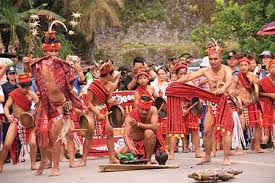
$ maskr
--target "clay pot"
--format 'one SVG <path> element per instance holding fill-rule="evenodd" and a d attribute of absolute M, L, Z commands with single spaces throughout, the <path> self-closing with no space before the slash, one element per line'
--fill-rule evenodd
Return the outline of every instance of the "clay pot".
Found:
<path fill-rule="evenodd" d="M 164 151 L 157 151 L 155 155 L 155 158 L 159 165 L 165 165 L 168 158 L 168 154 Z"/>

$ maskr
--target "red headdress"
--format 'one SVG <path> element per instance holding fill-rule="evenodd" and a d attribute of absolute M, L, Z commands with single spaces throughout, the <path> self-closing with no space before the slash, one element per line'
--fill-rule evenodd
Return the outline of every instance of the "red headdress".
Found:
<path fill-rule="evenodd" d="M 54 31 L 52 31 L 52 26 L 56 23 L 58 23 L 62 25 L 65 29 L 67 32 L 67 28 L 64 23 L 59 20 L 54 20 L 50 25 L 48 30 L 49 31 L 45 32 L 45 36 L 43 42 L 41 46 L 43 51 L 45 52 L 50 51 L 59 51 L 61 46 L 61 43 L 57 40 L 56 36 L 56 32 Z"/>
<path fill-rule="evenodd" d="M 207 51 L 206 49 L 208 56 L 216 56 L 220 57 L 222 53 L 222 49 L 219 45 L 217 41 L 214 39 L 213 38 L 213 42 L 209 43 L 207 47 Z"/>
<path fill-rule="evenodd" d="M 180 63 L 176 65 L 175 70 L 176 71 L 182 68 L 187 68 L 187 64 L 183 63 Z"/>
<path fill-rule="evenodd" d="M 141 71 L 136 74 L 136 76 L 137 78 L 142 75 L 144 75 L 148 77 L 149 79 L 149 70 L 147 69 L 142 69 Z"/>
<path fill-rule="evenodd" d="M 271 59 L 273 60 L 270 60 L 267 66 L 269 70 L 269 68 L 270 66 L 274 64 L 275 64 L 275 59 Z"/>
<path fill-rule="evenodd" d="M 246 57 L 242 58 L 241 57 L 238 61 L 238 65 L 239 64 L 242 62 L 248 62 L 246 63 L 250 64 L 250 60 Z"/>
<path fill-rule="evenodd" d="M 109 73 L 114 70 L 113 68 L 112 61 L 110 60 L 105 60 L 107 61 L 103 61 L 100 65 L 100 75 L 101 77 Z"/>
<path fill-rule="evenodd" d="M 144 95 L 142 95 L 138 101 L 137 104 L 137 106 L 141 108 L 142 109 L 147 110 L 151 109 L 152 104 L 153 104 L 152 100 L 148 101 L 143 100 L 142 98 L 145 96 L 145 97 L 149 97 L 150 99 L 150 96 Z"/>
<path fill-rule="evenodd" d="M 24 83 L 30 83 L 31 81 L 31 77 L 30 73 L 22 73 L 24 74 L 19 74 L 18 76 L 18 80 L 19 84 Z"/>

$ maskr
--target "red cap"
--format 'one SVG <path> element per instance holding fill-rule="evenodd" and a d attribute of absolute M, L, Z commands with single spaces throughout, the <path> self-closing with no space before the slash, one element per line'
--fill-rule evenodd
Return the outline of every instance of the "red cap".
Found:
<path fill-rule="evenodd" d="M 27 83 L 31 82 L 31 77 L 30 73 L 22 73 L 24 74 L 19 74 L 18 76 L 18 80 L 19 84 L 22 83 Z"/>
<path fill-rule="evenodd" d="M 100 69 L 100 74 L 101 76 L 107 74 L 113 70 L 113 66 L 111 64 L 107 64 Z"/>
<path fill-rule="evenodd" d="M 138 101 L 137 106 L 141 108 L 142 109 L 147 110 L 151 109 L 152 103 L 153 105 L 152 100 L 148 101 L 147 101 L 140 99 L 143 97 L 142 95 Z M 151 98 L 150 96 L 144 95 L 145 96 Z"/>
<path fill-rule="evenodd" d="M 244 57 L 245 58 L 241 58 L 238 60 L 238 64 L 240 64 L 242 62 L 248 62 L 246 63 L 250 64 L 250 60 L 248 58 Z"/>
<path fill-rule="evenodd" d="M 182 68 L 187 68 L 187 64 L 183 63 L 179 63 L 181 64 L 177 64 L 175 68 L 176 71 Z"/>
<path fill-rule="evenodd" d="M 268 66 L 268 69 L 271 65 L 275 64 L 275 59 L 271 59 L 273 60 L 270 60 L 267 66 Z"/>

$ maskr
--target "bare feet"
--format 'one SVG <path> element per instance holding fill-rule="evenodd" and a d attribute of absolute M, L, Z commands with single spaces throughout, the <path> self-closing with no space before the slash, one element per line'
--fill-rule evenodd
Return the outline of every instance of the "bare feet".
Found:
<path fill-rule="evenodd" d="M 209 162 L 211 162 L 211 158 L 210 157 L 206 157 L 206 156 L 202 159 L 203 160 L 196 165 L 203 165 Z"/>
<path fill-rule="evenodd" d="M 225 166 L 232 164 L 231 163 L 229 159 L 229 157 L 226 158 L 225 156 L 223 164 Z"/>
<path fill-rule="evenodd" d="M 199 153 L 197 154 L 195 154 L 195 158 L 204 158 L 204 156 Z"/>
<path fill-rule="evenodd" d="M 212 152 L 211 153 L 211 157 L 216 157 L 216 153 Z"/>
<path fill-rule="evenodd" d="M 76 162 L 72 163 L 68 166 L 71 168 L 76 168 L 83 167 L 81 163 L 74 163 Z"/>
<path fill-rule="evenodd" d="M 268 151 L 264 149 L 260 148 L 255 149 L 257 148 L 255 148 L 253 152 L 258 153 L 267 153 Z"/>
<path fill-rule="evenodd" d="M 186 149 L 185 147 L 182 151 L 183 153 L 187 153 L 191 152 L 191 150 L 188 146 Z"/>
<path fill-rule="evenodd" d="M 39 166 L 37 170 L 35 175 L 38 176 L 42 174 L 46 164 L 47 164 L 47 162 L 41 161 Z"/>
<path fill-rule="evenodd" d="M 113 157 L 109 159 L 109 164 L 119 164 L 119 160 L 117 158 Z"/>
<path fill-rule="evenodd" d="M 37 170 L 39 168 L 35 165 L 31 165 L 31 170 Z"/>
<path fill-rule="evenodd" d="M 168 160 L 174 160 L 174 155 L 169 155 L 168 158 Z"/>
<path fill-rule="evenodd" d="M 52 176 L 50 177 L 55 176 L 59 176 L 59 169 L 58 168 L 56 169 L 52 168 L 52 173 L 48 176 Z"/>
<path fill-rule="evenodd" d="M 86 161 L 81 160 L 79 164 L 81 167 L 87 166 L 86 165 Z"/>

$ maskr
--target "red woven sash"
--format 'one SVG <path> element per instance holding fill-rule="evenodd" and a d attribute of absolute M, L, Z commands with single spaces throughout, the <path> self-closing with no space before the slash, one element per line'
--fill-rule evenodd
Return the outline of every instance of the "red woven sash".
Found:
<path fill-rule="evenodd" d="M 249 80 L 248 77 L 243 74 L 244 73 L 239 72 L 238 71 L 237 76 L 242 85 L 249 91 L 250 91 L 252 84 Z"/>
<path fill-rule="evenodd" d="M 144 88 L 140 86 L 138 86 L 136 90 L 139 94 L 141 96 L 143 95 L 150 96 L 152 95 Z"/>
<path fill-rule="evenodd" d="M 273 115 L 274 111 L 273 100 L 267 97 L 261 97 L 260 99 L 263 103 L 264 104 L 263 117 L 263 125 L 265 129 L 274 127 L 273 126 Z M 259 83 L 262 89 L 265 93 L 275 93 L 275 87 L 272 82 L 272 81 L 269 77 L 265 77 L 259 81 L 261 82 Z"/>
<path fill-rule="evenodd" d="M 192 97 L 196 97 L 207 101 L 214 102 L 218 104 L 217 108 L 216 123 L 217 128 L 225 130 L 232 132 L 234 123 L 232 117 L 232 109 L 229 107 L 227 98 L 223 95 L 219 96 L 200 89 L 196 87 L 180 83 L 174 82 L 166 89 L 167 101 L 168 110 L 167 113 L 168 114 L 167 119 L 167 134 L 185 134 L 186 132 L 184 125 L 182 116 L 183 116 L 181 108 L 181 99 L 182 97 L 191 99 Z"/>
<path fill-rule="evenodd" d="M 96 97 L 98 98 L 101 103 L 105 103 L 107 102 L 108 92 L 108 91 L 102 84 L 99 80 L 94 80 L 90 86 L 89 86 L 88 90 L 91 90 Z"/>
<path fill-rule="evenodd" d="M 16 105 L 18 106 L 25 111 L 28 111 L 30 108 L 32 104 L 31 100 L 25 95 L 23 93 L 21 89 L 19 88 L 18 88 L 14 90 L 8 95 L 11 96 Z"/>

